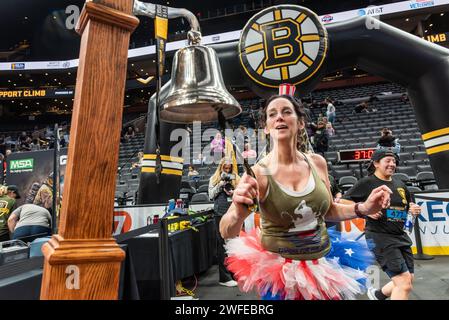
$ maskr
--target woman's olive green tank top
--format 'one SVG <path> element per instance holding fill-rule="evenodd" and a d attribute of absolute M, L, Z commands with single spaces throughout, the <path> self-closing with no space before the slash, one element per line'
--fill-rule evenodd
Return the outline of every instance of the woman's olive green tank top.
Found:
<path fill-rule="evenodd" d="M 277 253 L 286 258 L 297 260 L 307 260 L 318 259 L 324 256 L 330 251 L 331 245 L 325 224 L 324 217 L 329 209 L 332 200 L 324 182 L 321 179 L 313 166 L 303 153 L 305 160 L 310 168 L 311 173 L 307 185 L 303 191 L 297 192 L 290 190 L 276 182 L 271 175 L 267 175 L 268 183 L 267 194 L 264 200 L 260 204 L 262 232 L 262 246 L 269 251 Z M 262 160 L 261 167 L 266 168 Z"/>

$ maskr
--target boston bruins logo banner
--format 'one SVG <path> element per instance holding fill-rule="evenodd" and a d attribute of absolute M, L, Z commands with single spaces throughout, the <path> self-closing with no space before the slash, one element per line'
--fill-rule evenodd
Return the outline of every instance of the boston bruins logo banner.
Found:
<path fill-rule="evenodd" d="M 259 93 L 263 92 L 263 96 L 275 93 L 280 84 L 288 83 L 298 86 L 298 90 L 301 91 L 301 84 L 308 85 L 321 78 L 318 75 L 322 68 L 328 49 L 328 39 L 326 30 L 315 13 L 306 8 L 292 5 L 282 5 L 264 9 L 250 19 L 243 30 L 239 43 L 239 59 L 244 72 L 253 84 L 252 88 Z"/>

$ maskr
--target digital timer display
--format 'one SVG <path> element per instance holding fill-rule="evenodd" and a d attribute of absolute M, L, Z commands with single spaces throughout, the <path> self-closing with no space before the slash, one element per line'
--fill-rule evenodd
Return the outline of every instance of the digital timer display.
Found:
<path fill-rule="evenodd" d="M 376 149 L 372 148 L 368 149 L 360 149 L 346 150 L 342 150 L 338 151 L 339 162 L 345 163 L 346 162 L 356 162 L 369 161 L 371 158 L 373 154 Z"/>

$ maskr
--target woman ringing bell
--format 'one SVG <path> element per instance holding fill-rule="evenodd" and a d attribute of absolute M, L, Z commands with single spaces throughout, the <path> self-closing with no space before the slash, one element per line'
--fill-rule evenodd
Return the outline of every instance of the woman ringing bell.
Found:
<path fill-rule="evenodd" d="M 220 231 L 223 238 L 228 240 L 226 244 L 227 255 L 226 266 L 234 275 L 241 289 L 246 292 L 254 290 L 264 299 L 354 299 L 356 294 L 362 294 L 365 290 L 363 283 L 367 276 L 363 271 L 373 260 L 366 243 L 338 239 L 338 233 L 333 230 L 326 230 L 325 220 L 336 222 L 376 214 L 383 208 L 388 207 L 391 190 L 384 186 L 375 189 L 364 203 L 346 205 L 332 202 L 326 162 L 322 156 L 315 154 L 306 154 L 300 151 L 304 141 L 299 133 L 304 131 L 304 113 L 302 107 L 291 95 L 275 95 L 268 100 L 262 112 L 262 120 L 265 134 L 270 134 L 272 147 L 264 158 L 252 167 L 255 177 L 244 174 L 233 194 L 231 207 L 221 219 Z M 260 208 L 261 228 L 247 233 L 241 231 L 244 220 L 251 212 L 247 209 L 258 199 Z"/>

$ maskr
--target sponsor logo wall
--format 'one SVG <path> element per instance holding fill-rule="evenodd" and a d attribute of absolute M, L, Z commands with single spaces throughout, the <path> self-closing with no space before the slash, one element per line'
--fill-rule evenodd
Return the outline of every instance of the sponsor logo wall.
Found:
<path fill-rule="evenodd" d="M 54 150 L 46 150 L 44 151 L 27 152 L 17 153 L 12 153 L 8 158 L 7 164 L 6 181 L 7 185 L 17 185 L 21 194 L 21 199 L 16 200 L 17 206 L 24 204 L 27 196 L 31 191 L 34 183 L 43 183 L 53 171 L 53 166 Z M 60 182 L 61 186 L 60 191 L 62 195 L 67 155 L 67 149 L 65 148 L 60 150 L 60 164 L 59 164 L 61 180 Z"/>

